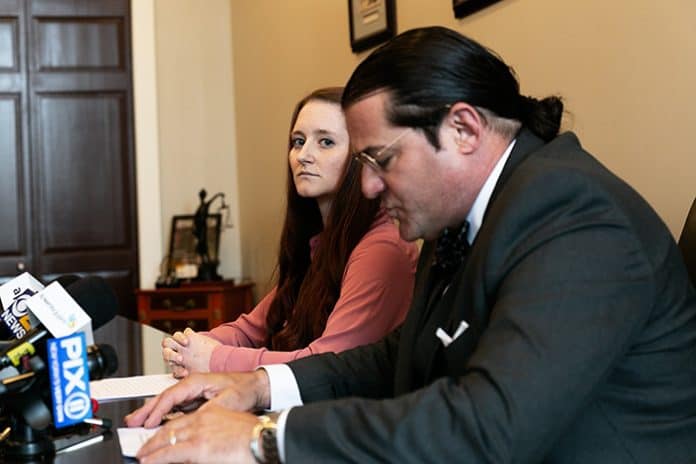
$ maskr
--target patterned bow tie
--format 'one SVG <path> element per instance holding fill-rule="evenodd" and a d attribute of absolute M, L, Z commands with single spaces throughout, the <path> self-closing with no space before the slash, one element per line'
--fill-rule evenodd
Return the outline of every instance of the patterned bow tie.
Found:
<path fill-rule="evenodd" d="M 444 273 L 449 274 L 455 271 L 463 261 L 468 253 L 470 246 L 467 240 L 467 234 L 470 223 L 466 222 L 459 228 L 448 228 L 443 231 L 437 241 L 433 266 L 437 268 Z"/>

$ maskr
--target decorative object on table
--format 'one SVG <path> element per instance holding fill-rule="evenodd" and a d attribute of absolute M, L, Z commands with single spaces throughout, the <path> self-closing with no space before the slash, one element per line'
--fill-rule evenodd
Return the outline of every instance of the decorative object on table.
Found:
<path fill-rule="evenodd" d="M 452 0 L 454 13 L 456 18 L 462 18 L 469 15 L 474 13 L 488 6 L 498 2 L 499 0 Z"/>
<path fill-rule="evenodd" d="M 171 288 L 180 286 L 181 282 L 200 281 L 218 281 L 223 278 L 216 271 L 219 261 L 219 245 L 221 229 L 231 228 L 229 207 L 225 201 L 225 194 L 221 192 L 217 193 L 210 198 L 206 200 L 207 193 L 205 189 L 201 189 L 198 194 L 199 198 L 199 204 L 194 214 L 190 215 L 173 215 L 168 254 L 163 258 L 159 275 L 155 287 L 160 288 Z M 221 200 L 216 213 L 210 213 L 211 207 L 216 200 Z M 225 210 L 224 219 L 221 211 Z"/>
<path fill-rule="evenodd" d="M 370 48 L 393 37 L 396 32 L 395 5 L 395 0 L 348 0 L 348 8 L 350 24 L 350 38 L 351 48 L 353 52 L 359 52 Z"/>
<path fill-rule="evenodd" d="M 204 281 L 209 281 L 220 280 L 223 278 L 218 274 L 216 269 L 219 263 L 218 254 L 220 226 L 220 214 L 214 215 L 209 214 L 209 210 L 211 205 L 216 199 L 220 198 L 223 208 L 227 207 L 224 200 L 224 193 L 218 192 L 206 201 L 206 197 L 207 193 L 205 189 L 201 189 L 199 193 L 200 203 L 193 217 L 193 233 L 196 239 L 195 250 L 199 260 L 198 271 L 195 280 Z M 218 216 L 211 225 L 210 220 L 214 216 Z"/>

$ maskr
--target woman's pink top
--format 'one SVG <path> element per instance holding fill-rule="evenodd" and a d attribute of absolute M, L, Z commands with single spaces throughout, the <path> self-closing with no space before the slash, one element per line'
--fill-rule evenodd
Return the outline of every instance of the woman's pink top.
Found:
<path fill-rule="evenodd" d="M 291 351 L 272 351 L 263 347 L 266 334 L 266 315 L 275 293 L 275 288 L 250 312 L 241 316 L 233 322 L 223 324 L 204 334 L 222 342 L 213 351 L 209 367 L 211 372 L 252 370 L 262 364 L 284 363 L 302 357 L 324 352 L 338 352 L 377 341 L 401 324 L 410 306 L 419 251 L 416 244 L 406 242 L 399 237 L 398 230 L 385 214 L 380 214 L 371 228 L 356 246 L 350 255 L 343 275 L 340 294 L 321 336 L 302 349 Z M 313 238 L 310 244 L 313 253 L 317 242 Z"/>

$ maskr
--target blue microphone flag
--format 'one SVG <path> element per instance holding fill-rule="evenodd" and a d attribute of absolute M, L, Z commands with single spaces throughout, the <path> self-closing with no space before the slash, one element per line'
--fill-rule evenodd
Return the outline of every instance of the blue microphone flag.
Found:
<path fill-rule="evenodd" d="M 65 337 L 54 339 L 49 339 L 47 343 L 48 363 L 54 422 L 56 429 L 82 422 L 85 418 L 92 418 L 92 411 L 89 386 L 89 370 L 87 361 L 85 335 L 80 332 Z"/>

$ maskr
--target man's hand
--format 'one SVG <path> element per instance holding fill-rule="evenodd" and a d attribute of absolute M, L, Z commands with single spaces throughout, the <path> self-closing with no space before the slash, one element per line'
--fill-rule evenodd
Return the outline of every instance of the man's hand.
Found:
<path fill-rule="evenodd" d="M 172 337 L 167 337 L 162 340 L 162 352 L 163 358 L 171 367 L 174 377 L 179 378 L 183 378 L 194 372 L 209 372 L 210 359 L 213 351 L 221 343 L 212 338 L 198 333 L 187 327 L 183 332 L 178 331 L 174 333 Z"/>
<path fill-rule="evenodd" d="M 265 370 L 260 369 L 252 372 L 242 373 L 206 374 L 193 374 L 167 389 L 124 418 L 125 423 L 129 427 L 143 426 L 149 429 L 160 424 L 164 415 L 170 412 L 174 406 L 183 405 L 197 399 L 203 398 L 209 400 L 215 398 L 214 403 L 227 409 L 238 411 L 247 411 L 270 408 L 270 384 Z M 224 389 L 226 394 L 216 398 Z"/>
<path fill-rule="evenodd" d="M 176 462 L 205 463 L 255 463 L 249 445 L 254 427 L 258 422 L 257 417 L 249 413 L 237 412 L 209 403 L 196 412 L 171 421 L 165 425 L 142 446 L 137 455 L 140 464 L 152 464 Z"/>

